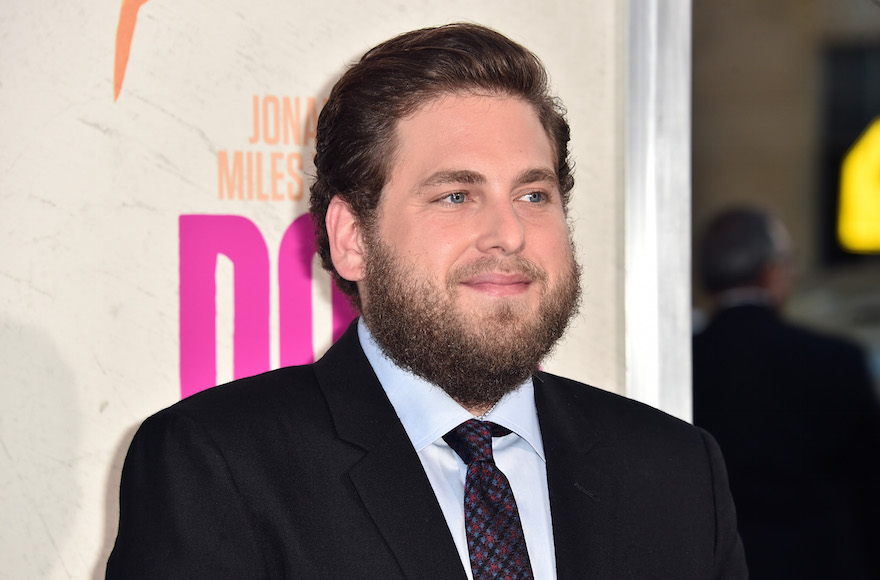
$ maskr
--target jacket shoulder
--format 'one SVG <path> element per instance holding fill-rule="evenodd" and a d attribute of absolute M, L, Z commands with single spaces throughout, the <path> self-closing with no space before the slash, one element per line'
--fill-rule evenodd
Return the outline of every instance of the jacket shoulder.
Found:
<path fill-rule="evenodd" d="M 603 429 L 652 432 L 659 430 L 692 434 L 697 430 L 692 425 L 665 412 L 633 399 L 574 380 L 543 372 L 535 374 L 537 396 L 554 406 L 556 413 L 566 410 L 565 415 L 573 414 L 589 422 L 599 424 Z"/>
<path fill-rule="evenodd" d="M 253 376 L 239 379 L 198 392 L 158 412 L 146 421 L 151 422 L 166 420 L 172 417 L 189 418 L 209 428 L 227 429 L 235 425 L 257 424 L 274 416 L 285 415 L 289 419 L 298 415 L 308 415 L 327 407 L 313 369 L 313 365 L 304 365 L 277 369 Z"/>

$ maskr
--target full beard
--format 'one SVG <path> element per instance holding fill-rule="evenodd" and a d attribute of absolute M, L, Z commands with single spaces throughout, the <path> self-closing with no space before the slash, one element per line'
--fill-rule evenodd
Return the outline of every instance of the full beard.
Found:
<path fill-rule="evenodd" d="M 538 369 L 540 362 L 549 354 L 577 311 L 580 297 L 580 269 L 571 252 L 570 265 L 555 286 L 549 286 L 547 273 L 523 257 L 501 258 L 485 258 L 451 271 L 444 289 L 421 275 L 412 267 L 402 264 L 400 259 L 375 236 L 368 236 L 367 244 L 368 256 L 363 287 L 366 297 L 363 315 L 368 327 L 387 357 L 399 366 L 438 386 L 461 405 L 469 409 L 490 407 L 507 393 L 515 390 Z M 460 281 L 487 270 L 522 274 L 543 286 L 538 311 L 533 314 L 525 303 L 504 300 L 476 314 L 466 315 L 456 304 Z"/>

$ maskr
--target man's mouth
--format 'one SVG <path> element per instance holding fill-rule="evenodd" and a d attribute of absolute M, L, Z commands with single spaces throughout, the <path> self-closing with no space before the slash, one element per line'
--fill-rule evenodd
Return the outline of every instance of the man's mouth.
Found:
<path fill-rule="evenodd" d="M 470 276 L 461 281 L 461 285 L 473 290 L 492 296 L 510 296 L 520 294 L 526 291 L 532 282 L 531 278 L 522 274 L 514 273 L 486 272 Z"/>

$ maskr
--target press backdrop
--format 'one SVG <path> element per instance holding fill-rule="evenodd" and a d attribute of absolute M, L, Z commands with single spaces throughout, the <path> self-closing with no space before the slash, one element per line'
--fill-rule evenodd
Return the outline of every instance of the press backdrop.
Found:
<path fill-rule="evenodd" d="M 0 6 L 0 411 L 0 541 L 2 578 L 100 578 L 116 532 L 118 482 L 122 460 L 134 429 L 145 417 L 199 389 L 284 364 L 306 363 L 323 352 L 352 315 L 313 260 L 313 242 L 306 212 L 316 116 L 332 84 L 345 66 L 377 42 L 409 29 L 463 20 L 489 24 L 539 53 L 569 111 L 577 182 L 572 209 L 576 239 L 584 269 L 584 303 L 579 319 L 545 368 L 612 390 L 624 391 L 622 193 L 624 46 L 623 4 L 612 0 L 500 1 L 210 0 L 5 0 Z"/>

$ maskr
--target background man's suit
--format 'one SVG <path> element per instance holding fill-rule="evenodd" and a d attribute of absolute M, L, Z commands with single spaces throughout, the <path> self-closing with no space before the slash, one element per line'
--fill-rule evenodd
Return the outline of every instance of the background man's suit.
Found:
<path fill-rule="evenodd" d="M 286 368 L 200 393 L 148 419 L 134 438 L 123 472 L 119 537 L 108 565 L 108 579 L 136 578 L 286 578 L 465 579 L 465 574 L 437 501 L 417 456 L 362 351 L 353 325 L 319 362 L 309 366 Z M 744 578 L 743 561 L 723 462 L 713 439 L 697 429 L 640 404 L 560 377 L 539 373 L 535 376 L 536 400 L 546 455 L 559 579 L 641 578 L 676 579 Z"/>
<path fill-rule="evenodd" d="M 880 578 L 876 555 L 880 552 L 878 497 L 880 490 L 880 441 L 878 435 L 877 405 L 863 353 L 851 343 L 824 336 L 786 323 L 769 307 L 752 304 L 723 308 L 694 340 L 694 422 L 715 436 L 725 456 L 750 572 L 754 580 L 765 578 L 834 579 Z"/>

